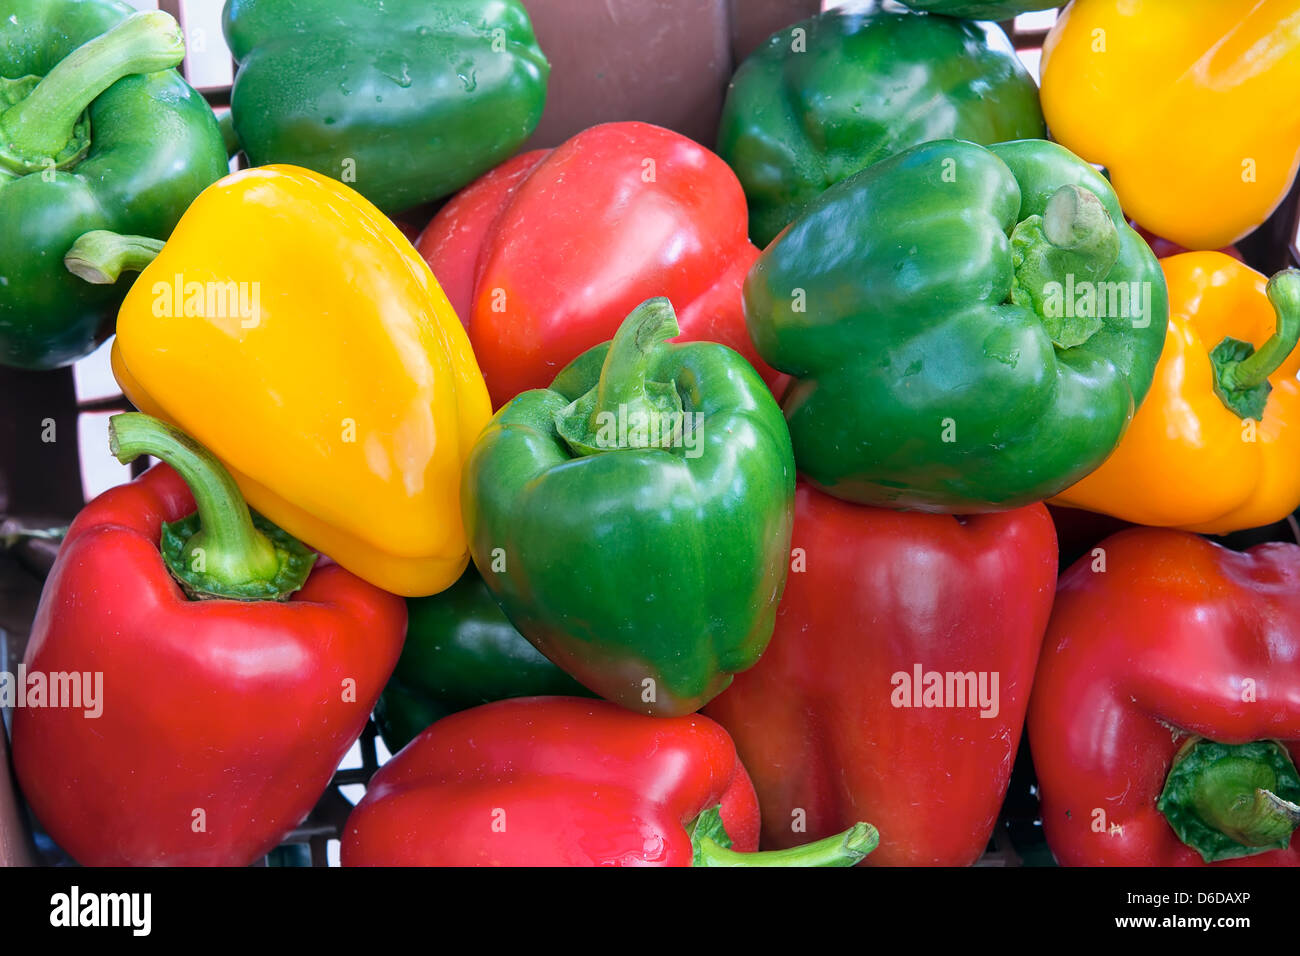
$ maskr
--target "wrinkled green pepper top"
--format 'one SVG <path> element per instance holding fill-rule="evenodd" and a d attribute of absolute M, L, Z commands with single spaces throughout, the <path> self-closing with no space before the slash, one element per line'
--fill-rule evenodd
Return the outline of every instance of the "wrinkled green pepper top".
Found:
<path fill-rule="evenodd" d="M 133 274 L 112 285 L 91 285 L 67 271 L 62 260 L 77 238 L 89 231 L 102 229 L 165 240 L 186 208 L 202 190 L 229 171 L 222 137 L 210 106 L 172 69 L 184 56 L 184 42 L 175 20 L 157 10 L 135 15 L 125 4 L 103 0 L 7 0 L 0 8 L 0 363 L 32 369 L 54 368 L 87 355 L 108 332 Z"/>
<path fill-rule="evenodd" d="M 1037 87 L 999 26 L 903 12 L 849 12 L 836 8 L 775 33 L 741 65 L 734 77 L 725 102 L 718 137 L 718 153 L 736 170 L 749 202 L 751 238 L 763 247 L 813 199 L 833 184 L 886 157 L 925 141 L 953 138 L 984 144 L 1046 135 Z"/>
<path fill-rule="evenodd" d="M 515 0 L 227 0 L 223 29 L 238 68 L 232 92 L 232 116 L 239 142 L 253 165 L 284 163 L 302 166 L 346 182 L 388 213 L 449 194 L 510 156 L 537 126 L 544 105 L 549 66 L 536 42 L 525 7 Z"/>
<path fill-rule="evenodd" d="M 1005 510 L 1054 496 L 1099 465 L 1114 448 L 1150 385 L 1167 329 L 1168 307 L 1164 275 L 1147 244 L 1126 223 L 1110 185 L 1095 169 L 1056 144 L 1032 139 L 985 148 L 956 140 L 923 144 L 871 167 L 823 194 L 754 264 L 744 288 L 746 318 L 759 352 L 766 361 L 797 378 L 783 399 L 799 470 L 819 486 L 846 500 L 901 509 L 962 513 Z"/>
<path fill-rule="evenodd" d="M 591 690 L 630 709 L 663 717 L 692 713 L 731 684 L 732 675 L 753 665 L 769 641 L 787 569 L 793 515 L 794 463 L 782 412 L 761 378 L 741 356 L 722 345 L 704 342 L 666 343 L 680 331 L 670 304 L 663 298 L 644 302 L 626 319 L 613 340 L 582 354 L 559 374 L 550 388 L 526 391 L 499 410 L 480 436 L 464 468 L 461 504 L 474 563 L 514 626 L 546 656 Z"/>

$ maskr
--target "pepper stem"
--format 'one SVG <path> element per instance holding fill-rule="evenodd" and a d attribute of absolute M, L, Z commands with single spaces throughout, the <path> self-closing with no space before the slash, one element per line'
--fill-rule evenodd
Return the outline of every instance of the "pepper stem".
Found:
<path fill-rule="evenodd" d="M 1250 855 L 1288 847 L 1293 832 L 1300 823 L 1300 779 L 1287 751 L 1275 741 L 1256 741 L 1241 745 L 1226 745 L 1193 737 L 1178 752 L 1157 805 L 1184 843 L 1196 849 L 1207 862 Z"/>
<path fill-rule="evenodd" d="M 1276 313 L 1276 330 L 1257 350 L 1246 342 L 1230 337 L 1224 338 L 1212 351 L 1210 355 L 1214 378 L 1213 389 L 1226 407 L 1241 418 L 1262 419 L 1271 387 L 1267 378 L 1286 361 L 1300 340 L 1300 270 L 1286 269 L 1274 275 L 1267 283 L 1266 293 Z"/>
<path fill-rule="evenodd" d="M 94 100 L 118 80 L 129 75 L 151 73 L 174 67 L 182 61 L 185 51 L 184 37 L 176 20 L 163 11 L 136 12 L 100 36 L 87 41 L 58 63 L 25 97 L 0 114 L 0 151 L 10 167 L 24 167 L 27 172 L 40 171 L 52 158 L 60 168 L 80 157 L 87 144 L 78 142 L 82 115 Z M 88 129 L 82 129 L 82 135 L 88 138 Z"/>
<path fill-rule="evenodd" d="M 693 856 L 692 865 L 698 867 L 848 867 L 856 865 L 879 845 L 879 833 L 873 825 L 860 822 L 843 832 L 802 846 L 781 850 L 744 853 L 731 849 L 731 840 L 722 823 L 719 805 L 700 814 L 692 830 Z"/>
<path fill-rule="evenodd" d="M 556 430 L 576 455 L 588 455 L 627 448 L 674 447 L 683 422 L 683 405 L 674 383 L 648 380 L 663 343 L 681 332 L 669 299 L 661 297 L 644 301 L 621 324 L 609 346 L 597 385 L 556 414 Z"/>
<path fill-rule="evenodd" d="M 114 284 L 123 271 L 143 271 L 158 255 L 164 247 L 164 241 L 141 236 L 119 234 L 105 230 L 92 230 L 79 237 L 64 257 L 65 267 L 76 276 L 91 284 Z"/>
<path fill-rule="evenodd" d="M 1085 343 L 1104 324 L 1097 303 L 1097 283 L 1105 278 L 1118 260 L 1120 248 L 1119 231 L 1102 202 L 1091 192 L 1075 185 L 1062 186 L 1051 195 L 1041 216 L 1030 216 L 1017 225 L 1011 235 L 1014 275 L 1011 292 L 1011 302 L 1030 308 L 1038 315 L 1052 340 L 1059 348 L 1070 348 Z"/>
<path fill-rule="evenodd" d="M 163 526 L 162 553 L 173 574 L 192 597 L 218 597 L 248 600 L 285 598 L 302 585 L 315 559 L 314 553 L 262 518 L 255 522 L 232 476 L 210 452 L 173 426 L 140 413 L 122 413 L 109 420 L 109 450 L 123 465 L 146 453 L 160 459 L 172 467 L 188 485 L 197 505 L 197 514 Z"/>

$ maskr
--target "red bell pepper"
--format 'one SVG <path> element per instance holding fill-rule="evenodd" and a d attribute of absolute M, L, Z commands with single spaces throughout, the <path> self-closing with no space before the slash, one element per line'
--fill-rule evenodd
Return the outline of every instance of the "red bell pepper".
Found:
<path fill-rule="evenodd" d="M 1041 642 L 1051 608 L 1057 565 L 1054 527 L 1043 505 L 969 518 L 892 511 L 849 504 L 801 484 L 797 491 L 791 567 L 771 643 L 755 667 L 741 674 L 705 711 L 729 730 L 755 783 L 763 811 L 763 847 L 782 847 L 832 832 L 865 815 L 879 828 L 881 844 L 867 862 L 886 865 L 966 865 L 974 862 L 987 846 L 1010 776 Z"/>
<path fill-rule="evenodd" d="M 780 854 L 756 853 L 760 815 L 752 784 L 725 730 L 702 715 L 662 719 L 634 713 L 607 702 L 555 696 L 505 700 L 453 714 L 433 724 L 376 773 L 348 821 L 341 846 L 344 866 L 387 865 L 850 866 L 875 847 L 877 833 L 863 823 L 825 841 Z"/>
<path fill-rule="evenodd" d="M 743 315 L 741 285 L 759 251 L 749 242 L 746 198 L 733 172 L 718 156 L 678 133 L 643 123 L 619 121 L 590 128 L 552 150 L 538 150 L 515 157 L 464 189 L 430 223 L 417 244 L 468 331 L 495 408 L 527 389 L 546 387 L 567 363 L 592 346 L 610 340 L 624 318 L 648 297 L 667 296 L 674 306 L 682 333 L 673 341 L 716 341 L 735 349 L 756 367 L 770 386 L 785 379 L 760 360 L 750 340 Z"/>
<path fill-rule="evenodd" d="M 1293 765 L 1300 752 L 1300 546 L 1271 542 L 1238 554 L 1190 533 L 1135 527 L 1103 540 L 1062 576 L 1029 709 L 1028 732 L 1039 783 L 1045 834 L 1057 861 L 1066 865 L 1196 865 L 1221 860 L 1228 864 L 1298 865 L 1300 853 L 1290 836 L 1300 817 L 1300 782 Z"/>
<path fill-rule="evenodd" d="M 1156 235 L 1130 219 L 1130 224 L 1149 245 L 1154 255 L 1159 259 L 1167 258 L 1190 251 L 1172 241 Z M 1244 258 L 1239 249 L 1234 244 L 1216 250 L 1244 263 Z"/>
<path fill-rule="evenodd" d="M 405 603 L 334 565 L 313 567 L 314 554 L 259 517 L 253 521 L 231 477 L 207 452 L 176 430 L 137 413 L 111 419 L 113 451 L 124 462 L 146 453 L 167 460 L 131 484 L 111 489 L 85 507 L 70 527 L 42 594 L 25 660 L 21 704 L 13 713 L 13 758 L 23 794 L 52 838 L 79 862 L 88 865 L 245 865 L 267 852 L 309 813 L 347 749 L 360 734 L 400 652 L 406 625 Z M 81 706 L 51 706 L 58 674 L 77 674 Z M 71 678 L 63 679 L 62 703 L 69 704 Z M 44 699 L 36 701 L 33 681 L 45 687 Z"/>

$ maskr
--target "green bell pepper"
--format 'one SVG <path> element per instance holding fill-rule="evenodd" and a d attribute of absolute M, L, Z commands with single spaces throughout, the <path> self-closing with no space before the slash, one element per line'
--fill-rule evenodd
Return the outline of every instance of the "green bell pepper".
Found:
<path fill-rule="evenodd" d="M 860 503 L 936 512 L 975 513 L 1010 509 L 1057 494 L 1098 466 L 1113 450 L 1150 385 L 1166 334 L 1168 306 L 1164 276 L 1150 248 L 1126 223 L 1110 185 L 1094 168 L 1055 143 L 1031 140 L 985 147 L 953 140 L 923 144 L 869 168 L 825 192 L 755 263 L 744 285 L 746 319 L 761 357 L 796 378 L 783 400 L 800 472 L 832 495 Z"/>
<path fill-rule="evenodd" d="M 901 0 L 905 5 L 916 11 L 977 20 L 1007 20 L 1026 12 L 1043 10 L 1064 5 L 1065 0 Z"/>
<path fill-rule="evenodd" d="M 531 696 L 594 696 L 546 658 L 513 627 L 491 595 L 473 564 L 451 588 L 432 596 L 407 600 L 408 627 L 405 645 L 395 669 L 376 706 L 375 716 L 381 734 L 390 752 L 395 753 L 436 720 L 455 712 L 502 699 Z"/>
<path fill-rule="evenodd" d="M 172 68 L 184 58 L 184 41 L 175 20 L 158 10 L 135 14 L 125 4 L 103 0 L 8 0 L 0 17 L 0 236 L 0 364 L 33 369 L 57 368 L 88 354 L 107 333 L 131 279 L 100 287 L 81 281 L 64 268 L 63 258 L 76 239 L 88 231 L 101 229 L 165 239 L 196 195 L 229 171 L 224 143 L 211 108 Z"/>
<path fill-rule="evenodd" d="M 749 202 L 751 238 L 762 248 L 824 189 L 897 152 L 926 141 L 953 138 L 984 144 L 1046 135 L 1036 85 L 997 24 L 983 24 L 911 13 L 849 12 L 835 8 L 774 34 L 743 63 L 734 77 L 723 108 L 717 150 L 736 172 Z"/>
<path fill-rule="evenodd" d="M 477 440 L 463 471 L 462 509 L 473 560 L 512 623 L 548 658 L 605 698 L 646 714 L 673 716 L 692 713 L 731 684 L 732 674 L 754 664 L 770 639 L 789 557 L 795 473 L 789 438 L 779 407 L 757 373 L 739 354 L 715 343 L 665 344 L 680 331 L 668 299 L 649 299 L 624 320 L 613 340 L 578 356 L 547 388 L 524 392 L 498 411 Z"/>
<path fill-rule="evenodd" d="M 529 17 L 519 0 L 287 0 L 228 0 L 222 25 L 238 68 L 231 99 L 234 130 L 252 165 L 284 163 L 302 166 L 347 183 L 386 212 L 398 211 L 453 192 L 514 153 L 537 125 L 544 105 L 549 66 L 534 37 Z"/>

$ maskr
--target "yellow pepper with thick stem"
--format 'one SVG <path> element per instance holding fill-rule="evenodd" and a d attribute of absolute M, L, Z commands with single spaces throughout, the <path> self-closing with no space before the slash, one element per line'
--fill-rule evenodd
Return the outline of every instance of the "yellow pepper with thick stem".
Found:
<path fill-rule="evenodd" d="M 1170 313 L 1168 332 L 1151 388 L 1116 450 L 1099 468 L 1054 499 L 1051 503 L 1100 512 L 1143 525 L 1173 527 L 1204 533 L 1226 533 L 1282 520 L 1300 504 L 1300 363 L 1300 270 L 1286 270 L 1269 279 L 1220 252 L 1191 252 L 1160 260 L 1168 286 Z"/>
<path fill-rule="evenodd" d="M 175 424 L 211 450 L 229 468 L 252 506 L 296 537 L 372 584 L 408 597 L 439 592 L 458 580 L 469 559 L 459 500 L 461 466 L 492 409 L 466 333 L 427 265 L 392 223 L 358 193 L 331 179 L 288 165 L 238 171 L 208 188 L 191 205 L 164 246 L 133 258 L 129 248 L 114 268 L 144 268 L 121 307 L 112 357 L 114 372 L 126 395 L 140 410 Z M 114 257 L 90 244 L 71 253 L 68 266 L 84 276 Z"/>
<path fill-rule="evenodd" d="M 1217 249 L 1234 242 L 1259 226 L 1282 201 L 1295 177 L 1300 136 L 1300 0 L 1076 0 L 1060 15 L 1043 49 L 1041 103 L 1052 137 L 1083 159 L 1106 166 L 1125 212 L 1148 230 L 1190 249 Z"/>

